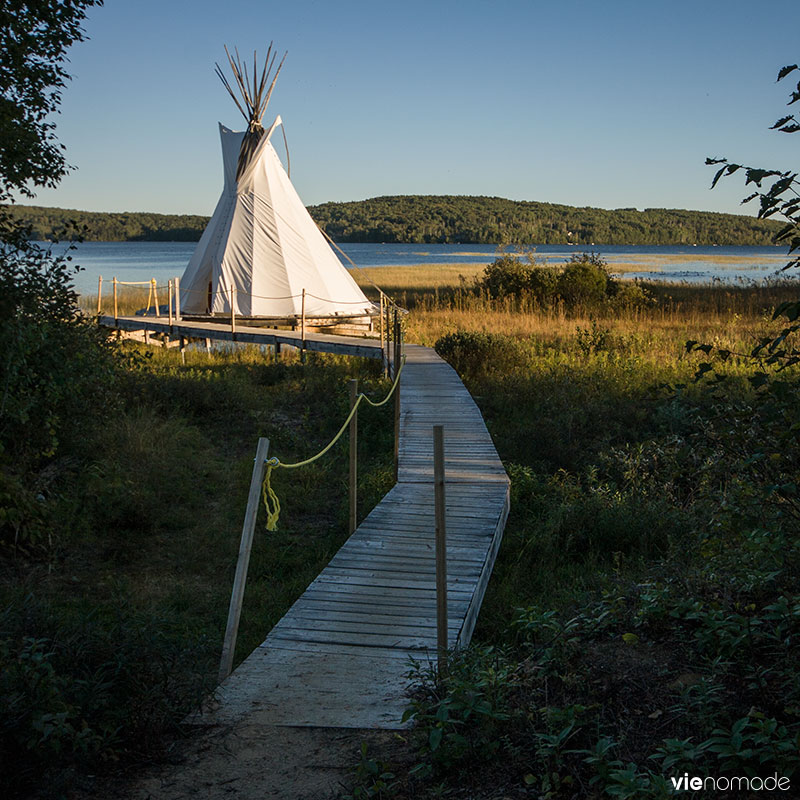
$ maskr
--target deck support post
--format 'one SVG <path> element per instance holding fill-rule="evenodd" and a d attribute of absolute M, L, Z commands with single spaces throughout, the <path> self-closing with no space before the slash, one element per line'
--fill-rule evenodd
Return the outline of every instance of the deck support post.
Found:
<path fill-rule="evenodd" d="M 182 364 L 186 364 L 186 355 L 185 357 L 186 349 L 186 339 L 184 336 L 180 336 L 180 349 Z"/>
<path fill-rule="evenodd" d="M 446 531 L 444 446 L 443 425 L 434 425 L 433 430 L 435 522 L 436 586 L 437 608 L 437 666 L 440 679 L 447 671 L 448 641 L 447 569 L 446 558 Z"/>
<path fill-rule="evenodd" d="M 211 339 L 209 338 L 205 338 L 205 346 L 208 358 L 210 359 L 211 357 Z"/>
<path fill-rule="evenodd" d="M 351 535 L 357 529 L 357 423 L 358 411 L 353 414 L 349 427 L 349 531 Z M 349 384 L 349 398 L 351 411 L 356 404 L 358 396 L 358 379 L 350 379 Z"/>
<path fill-rule="evenodd" d="M 258 442 L 248 497 L 246 512 L 243 525 L 239 552 L 221 658 L 219 673 L 219 682 L 224 681 L 231 672 L 250 556 L 254 534 L 256 519 L 261 497 L 261 491 L 269 448 L 269 439 L 261 437 Z"/>
<path fill-rule="evenodd" d="M 99 318 L 101 311 L 102 284 L 102 275 L 100 275 L 98 279 L 98 291 L 97 314 Z"/>
<path fill-rule="evenodd" d="M 306 352 L 305 347 L 305 314 L 306 292 L 305 288 L 302 289 L 301 304 L 301 355 L 300 353 L 301 362 L 305 363 Z"/>

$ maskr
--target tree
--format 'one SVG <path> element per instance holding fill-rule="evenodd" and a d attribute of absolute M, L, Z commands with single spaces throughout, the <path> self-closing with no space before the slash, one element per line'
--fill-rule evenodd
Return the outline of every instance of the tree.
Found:
<path fill-rule="evenodd" d="M 69 169 L 64 156 L 63 146 L 56 140 L 54 123 L 48 119 L 59 108 L 62 91 L 69 77 L 64 67 L 67 49 L 74 43 L 84 40 L 85 32 L 81 26 L 89 7 L 102 5 L 102 0 L 5 0 L 0 6 L 0 52 L 4 53 L 0 66 L 0 203 L 9 203 L 15 191 L 29 197 L 34 196 L 32 186 L 54 187 Z"/>
<path fill-rule="evenodd" d="M 760 202 L 758 218 L 764 219 L 779 215 L 787 224 L 774 236 L 777 242 L 784 241 L 788 243 L 791 260 L 783 269 L 800 266 L 800 199 L 798 173 L 792 170 L 787 171 L 746 166 L 738 163 L 729 162 L 727 158 L 708 158 L 705 164 L 712 165 L 722 164 L 712 182 L 712 189 L 723 176 L 729 176 L 741 170 L 745 172 L 745 186 L 753 184 L 757 189 L 742 200 L 743 204 L 758 198 Z M 790 114 L 779 119 L 770 128 L 787 134 L 800 132 L 800 125 L 795 116 Z M 778 74 L 777 81 L 782 80 L 800 68 L 795 64 L 782 67 Z M 800 80 L 792 92 L 787 105 L 792 105 L 800 100 Z"/>

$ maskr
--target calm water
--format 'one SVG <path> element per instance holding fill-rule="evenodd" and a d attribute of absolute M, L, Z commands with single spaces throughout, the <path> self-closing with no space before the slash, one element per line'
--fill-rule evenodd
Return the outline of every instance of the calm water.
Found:
<path fill-rule="evenodd" d="M 643 271 L 625 273 L 625 277 L 706 283 L 716 280 L 733 281 L 762 280 L 773 276 L 787 261 L 785 249 L 773 247 L 618 246 L 602 245 L 586 248 L 557 245 L 536 246 L 537 257 L 551 263 L 564 263 L 575 253 L 590 250 L 599 253 L 608 261 L 619 264 L 644 264 Z M 182 274 L 195 248 L 193 242 L 84 242 L 73 253 L 73 262 L 81 267 L 74 283 L 81 293 L 96 294 L 99 275 L 108 283 L 114 276 L 123 281 L 145 281 L 155 277 L 160 284 Z M 492 245 L 434 244 L 365 244 L 342 244 L 342 249 L 360 267 L 446 263 L 487 264 L 497 256 L 497 249 Z"/>

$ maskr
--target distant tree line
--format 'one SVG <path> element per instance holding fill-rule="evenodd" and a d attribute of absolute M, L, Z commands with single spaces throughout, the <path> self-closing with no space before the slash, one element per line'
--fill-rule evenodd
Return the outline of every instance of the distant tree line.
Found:
<path fill-rule="evenodd" d="M 311 214 L 332 239 L 343 242 L 522 244 L 590 244 L 669 245 L 681 244 L 770 245 L 781 224 L 744 215 L 669 209 L 615 209 L 582 208 L 529 201 L 515 201 L 494 197 L 442 196 L 389 196 L 344 203 L 329 203 L 308 207 Z M 98 241 L 197 241 L 209 219 L 203 216 L 167 215 L 140 212 L 122 213 L 89 212 L 19 205 L 11 207 L 11 212 L 31 227 L 34 238 L 49 239 L 60 237 L 68 223 L 86 230 L 84 238 Z"/>
<path fill-rule="evenodd" d="M 72 232 L 80 231 L 86 241 L 198 241 L 208 221 L 208 217 L 193 215 L 170 215 L 142 212 L 93 212 L 47 207 L 13 205 L 7 208 L 11 215 L 31 229 L 31 238 L 38 240 L 60 239 Z"/>

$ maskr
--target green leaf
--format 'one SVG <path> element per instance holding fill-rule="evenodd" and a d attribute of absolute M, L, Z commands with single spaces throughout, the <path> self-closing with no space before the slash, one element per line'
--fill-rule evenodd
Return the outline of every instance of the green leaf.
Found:
<path fill-rule="evenodd" d="M 436 727 L 431 730 L 429 737 L 429 746 L 431 751 L 434 752 L 438 749 L 441 743 L 443 734 L 443 729 L 440 727 Z"/>

